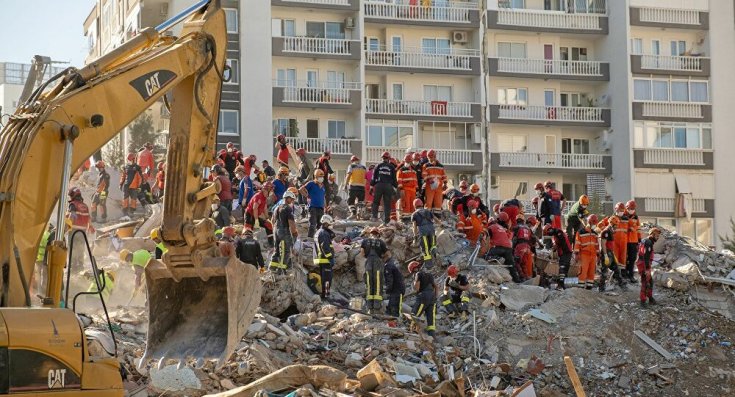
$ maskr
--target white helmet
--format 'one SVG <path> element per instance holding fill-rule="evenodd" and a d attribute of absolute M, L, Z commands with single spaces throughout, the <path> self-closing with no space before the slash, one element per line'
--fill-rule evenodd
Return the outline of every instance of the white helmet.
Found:
<path fill-rule="evenodd" d="M 320 220 L 320 223 L 325 224 L 333 224 L 334 220 L 333 219 L 330 215 L 323 215 Z"/>
<path fill-rule="evenodd" d="M 283 194 L 283 197 L 284 199 L 289 198 L 296 199 L 296 197 L 293 192 L 287 191 Z"/>

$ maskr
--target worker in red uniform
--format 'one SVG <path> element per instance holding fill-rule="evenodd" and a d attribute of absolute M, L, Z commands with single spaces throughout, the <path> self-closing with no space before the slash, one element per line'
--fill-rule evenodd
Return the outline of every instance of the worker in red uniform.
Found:
<path fill-rule="evenodd" d="M 68 190 L 69 202 L 66 224 L 69 226 L 68 243 L 67 247 L 72 247 L 71 252 L 71 262 L 69 265 L 73 271 L 79 270 L 83 266 L 83 262 L 86 254 L 86 248 L 84 238 L 78 234 L 74 235 L 74 231 L 79 230 L 85 232 L 95 232 L 91 224 L 91 219 L 89 209 L 83 199 L 80 189 L 76 187 L 73 187 Z"/>
<path fill-rule="evenodd" d="M 636 212 L 636 203 L 634 200 L 630 200 L 625 204 L 628 220 L 627 249 L 626 265 L 625 266 L 626 272 L 629 282 L 636 283 L 636 280 L 634 274 L 634 267 L 637 260 L 638 252 L 637 247 L 640 240 L 640 220 Z"/>
<path fill-rule="evenodd" d="M 518 283 L 522 281 L 522 280 L 517 270 L 513 255 L 512 241 L 506 227 L 509 221 L 507 213 L 500 213 L 497 220 L 490 223 L 487 232 L 493 246 L 488 252 L 488 256 L 496 256 L 504 258 L 504 264 L 509 270 L 514 282 Z"/>
<path fill-rule="evenodd" d="M 278 151 L 277 152 L 277 162 L 282 166 L 288 167 L 289 160 L 290 154 L 288 148 L 288 144 L 286 138 L 284 134 L 279 134 L 277 137 L 275 147 Z"/>
<path fill-rule="evenodd" d="M 593 214 L 590 215 L 576 234 L 574 248 L 574 254 L 580 266 L 579 285 L 591 290 L 594 285 L 594 280 L 597 260 L 599 253 L 598 235 L 593 228 L 598 221 L 597 216 Z"/>
<path fill-rule="evenodd" d="M 231 212 L 232 210 L 232 200 L 233 202 L 232 186 L 230 178 L 228 177 L 226 169 L 225 169 L 219 165 L 214 165 L 212 168 L 212 172 L 215 176 L 214 182 L 216 187 L 219 191 L 217 194 L 220 200 L 221 204 Z"/>
<path fill-rule="evenodd" d="M 526 221 L 524 215 L 518 214 L 516 220 L 515 226 L 513 229 L 513 243 L 515 260 L 520 262 L 520 267 L 522 270 L 522 276 L 526 279 L 533 277 L 533 253 L 536 243 L 536 239 Z"/>
<path fill-rule="evenodd" d="M 160 199 L 164 195 L 165 187 L 165 162 L 160 162 L 158 165 L 158 171 L 156 177 L 157 198 Z"/>
<path fill-rule="evenodd" d="M 133 215 L 137 207 L 138 190 L 144 178 L 141 168 L 136 162 L 136 157 L 134 153 L 129 153 L 127 156 L 127 163 L 124 167 L 121 173 L 119 187 L 123 193 L 122 210 L 124 216 L 129 216 Z"/>
<path fill-rule="evenodd" d="M 246 177 L 247 176 L 251 176 L 251 173 L 254 172 L 257 174 L 259 171 L 259 169 L 256 163 L 257 159 L 257 158 L 254 154 L 250 154 L 247 158 L 243 160 L 243 164 Z M 226 167 L 226 162 L 225 164 L 225 169 Z"/>
<path fill-rule="evenodd" d="M 273 185 L 269 180 L 262 185 L 261 190 L 254 195 L 250 200 L 245 211 L 245 225 L 254 231 L 255 227 L 256 221 L 263 227 L 265 228 L 269 244 L 273 247 L 273 227 L 268 217 L 267 200 L 273 189 Z"/>
<path fill-rule="evenodd" d="M 243 156 L 241 152 L 235 148 L 235 144 L 229 141 L 226 145 L 226 149 L 221 150 L 218 154 L 218 159 L 222 161 L 224 165 L 224 169 L 227 170 L 227 175 L 230 179 L 234 176 L 234 172 L 235 168 L 239 165 L 244 164 Z"/>
<path fill-rule="evenodd" d="M 507 199 L 500 203 L 500 211 L 505 212 L 508 214 L 512 228 L 515 224 L 515 222 L 519 214 L 521 214 L 521 204 L 519 200 L 515 198 Z"/>
<path fill-rule="evenodd" d="M 330 206 L 332 194 L 332 188 L 329 183 L 329 176 L 335 173 L 334 172 L 330 165 L 331 156 L 331 152 L 329 150 L 325 150 L 322 155 L 322 156 L 317 159 L 315 163 L 315 169 L 320 169 L 323 173 L 323 178 L 322 183 L 325 189 L 325 209 Z"/>
<path fill-rule="evenodd" d="M 477 184 L 473 184 L 469 187 L 469 191 L 465 193 L 466 197 L 467 204 L 471 201 L 476 202 L 478 211 L 482 213 L 486 218 L 490 216 L 489 209 L 483 201 L 481 197 L 480 186 Z"/>
<path fill-rule="evenodd" d="M 400 207 L 401 217 L 404 221 L 409 219 L 415 210 L 413 203 L 414 199 L 416 199 L 416 193 L 418 185 L 418 179 L 415 171 L 411 164 L 412 160 L 412 154 L 407 154 L 404 159 L 404 161 L 399 168 L 397 174 L 397 180 L 401 206 Z"/>
<path fill-rule="evenodd" d="M 548 217 L 552 226 L 557 229 L 561 229 L 562 225 L 561 221 L 562 215 L 561 215 L 566 202 L 564 195 L 556 189 L 554 182 L 548 180 L 544 183 L 545 195 L 542 199 L 545 203 L 542 203 L 542 207 L 545 204 L 548 208 Z"/>
<path fill-rule="evenodd" d="M 426 209 L 433 211 L 437 217 L 441 217 L 441 210 L 443 199 L 443 192 L 446 187 L 446 181 L 447 179 L 444 167 L 437 159 L 436 151 L 432 149 L 427 152 L 428 162 L 423 166 L 422 175 L 424 181 L 425 197 L 425 205 Z"/>
<path fill-rule="evenodd" d="M 96 162 L 95 166 L 99 172 L 97 187 L 95 193 L 92 198 L 91 211 L 91 220 L 96 223 L 98 212 L 102 222 L 107 222 L 107 212 L 106 201 L 108 196 L 110 183 L 110 174 L 105 169 L 105 163 L 101 160 Z"/>
<path fill-rule="evenodd" d="M 598 288 L 600 292 L 604 292 L 605 290 L 607 279 L 607 269 L 611 270 L 613 273 L 613 277 L 618 283 L 621 288 L 625 288 L 625 284 L 621 275 L 621 271 L 614 254 L 614 243 L 615 233 L 614 231 L 619 221 L 617 217 L 611 217 L 609 224 L 606 218 L 598 223 L 598 228 L 600 229 L 601 249 L 601 273 Z"/>
<path fill-rule="evenodd" d="M 544 235 L 552 237 L 553 249 L 556 250 L 559 260 L 559 274 L 557 278 L 557 289 L 565 289 L 565 281 L 573 253 L 571 244 L 570 244 L 569 239 L 565 232 L 560 228 L 555 228 L 550 224 L 546 224 L 544 227 Z"/>
<path fill-rule="evenodd" d="M 615 213 L 614 215 L 619 221 L 615 229 L 615 238 L 614 240 L 615 248 L 614 252 L 618 262 L 621 266 L 625 267 L 627 259 L 627 252 L 629 229 L 629 219 L 623 203 L 618 201 L 615 206 Z M 629 279 L 634 277 L 633 270 L 632 268 L 629 275 L 628 272 L 626 268 L 622 275 Z"/>
<path fill-rule="evenodd" d="M 153 184 L 155 177 L 155 163 L 153 153 L 153 146 L 150 142 L 146 142 L 142 150 L 138 152 L 137 159 L 137 163 L 140 167 L 145 181 L 146 181 L 150 184 Z"/>
<path fill-rule="evenodd" d="M 649 230 L 649 236 L 640 242 L 638 248 L 638 258 L 637 265 L 640 277 L 641 288 L 640 291 L 640 298 L 641 306 L 645 307 L 647 300 L 650 305 L 656 304 L 656 301 L 653 296 L 653 283 L 651 269 L 654 254 L 653 249 L 654 244 L 658 239 L 661 233 L 659 228 L 655 227 Z"/>

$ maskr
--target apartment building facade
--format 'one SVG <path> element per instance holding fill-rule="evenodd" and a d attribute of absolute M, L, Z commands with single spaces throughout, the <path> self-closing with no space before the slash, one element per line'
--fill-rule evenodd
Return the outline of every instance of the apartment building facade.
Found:
<path fill-rule="evenodd" d="M 242 147 L 262 158 L 273 158 L 274 136 L 283 133 L 294 146 L 305 147 L 312 158 L 329 149 L 340 180 L 349 157 L 355 153 L 367 163 L 376 163 L 384 150 L 400 157 L 408 150 L 436 149 L 454 184 L 462 179 L 480 182 L 490 201 L 516 196 L 527 202 L 533 197 L 533 184 L 551 178 L 570 200 L 584 193 L 592 195 L 598 207 L 609 211 L 611 203 L 636 198 L 640 215 L 711 246 L 729 230 L 729 217 L 735 214 L 727 152 L 735 140 L 727 129 L 734 124 L 735 95 L 727 88 L 729 71 L 735 66 L 735 26 L 732 2 L 699 0 L 455 0 L 274 0 L 253 2 L 239 8 L 236 1 L 223 1 L 228 10 L 228 57 L 237 78 L 230 95 L 223 93 L 223 114 L 220 119 L 220 142 L 238 138 Z M 193 1 L 170 0 L 171 14 Z"/>

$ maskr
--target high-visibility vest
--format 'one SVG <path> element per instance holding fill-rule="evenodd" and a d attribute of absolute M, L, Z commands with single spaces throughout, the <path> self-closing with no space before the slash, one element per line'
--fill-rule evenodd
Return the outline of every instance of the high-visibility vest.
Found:
<path fill-rule="evenodd" d="M 45 231 L 40 242 L 37 255 L 36 261 L 38 262 L 42 262 L 45 258 L 46 248 L 48 244 L 48 241 L 51 235 L 49 231 Z"/>

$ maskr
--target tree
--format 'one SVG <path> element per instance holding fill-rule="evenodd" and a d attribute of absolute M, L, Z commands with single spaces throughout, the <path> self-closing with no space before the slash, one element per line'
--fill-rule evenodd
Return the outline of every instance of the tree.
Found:
<path fill-rule="evenodd" d="M 723 247 L 724 248 L 729 250 L 735 252 L 735 222 L 731 216 L 730 221 L 730 222 L 732 234 L 728 236 L 719 236 L 720 240 L 722 241 Z"/>
<path fill-rule="evenodd" d="M 156 138 L 152 116 L 148 112 L 144 112 L 131 123 L 128 128 L 130 138 L 128 148 L 129 152 L 136 152 L 147 142 L 153 143 Z"/>
<path fill-rule="evenodd" d="M 122 167 L 124 155 L 123 150 L 123 146 L 122 133 L 120 133 L 109 141 L 102 149 L 103 158 L 106 162 L 108 167 L 118 168 Z"/>

